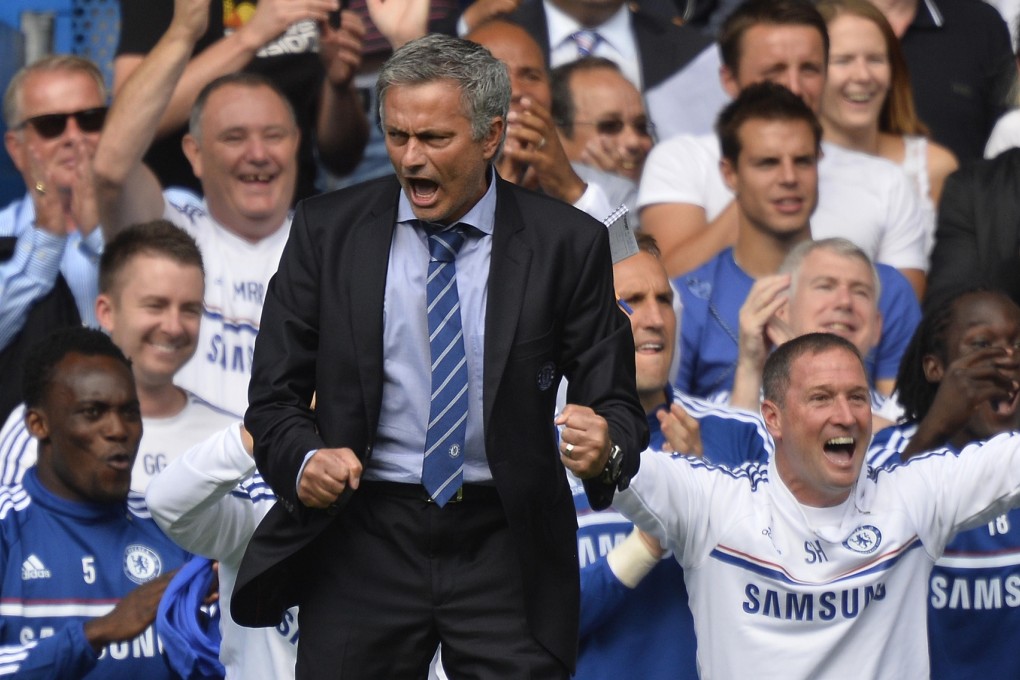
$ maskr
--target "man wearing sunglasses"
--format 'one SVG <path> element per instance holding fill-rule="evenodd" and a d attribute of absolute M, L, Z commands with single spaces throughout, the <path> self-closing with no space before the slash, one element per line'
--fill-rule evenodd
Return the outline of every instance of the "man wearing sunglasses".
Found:
<path fill-rule="evenodd" d="M 57 327 L 82 324 L 98 326 L 94 308 L 98 290 L 97 271 L 102 242 L 92 184 L 91 161 L 105 120 L 107 95 L 102 75 L 94 63 L 76 56 L 49 56 L 22 69 L 12 79 L 4 95 L 5 147 L 26 185 L 26 195 L 0 211 L 0 416 L 4 417 L 22 398 L 17 378 L 23 353 L 41 336 Z"/>
<path fill-rule="evenodd" d="M 587 57 L 555 68 L 551 73 L 552 111 L 566 153 L 572 161 L 588 164 L 637 182 L 640 178 L 644 163 L 653 144 L 652 127 L 639 91 L 622 73 L 614 62 L 600 57 Z"/>

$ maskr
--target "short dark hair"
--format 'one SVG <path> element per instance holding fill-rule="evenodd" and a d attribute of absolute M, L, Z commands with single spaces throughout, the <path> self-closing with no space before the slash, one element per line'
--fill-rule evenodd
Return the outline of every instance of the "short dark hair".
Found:
<path fill-rule="evenodd" d="M 854 345 L 844 338 L 828 333 L 809 333 L 793 339 L 780 346 L 767 358 L 763 370 L 763 390 L 764 398 L 780 406 L 784 403 L 786 394 L 790 385 L 790 376 L 794 362 L 805 354 L 816 355 L 834 349 L 841 349 L 853 355 L 860 363 L 862 370 L 865 370 L 864 363 L 859 351 Z"/>
<path fill-rule="evenodd" d="M 816 151 L 820 149 L 822 134 L 822 127 L 814 113 L 802 99 L 780 84 L 766 81 L 750 85 L 739 93 L 736 99 L 727 105 L 719 115 L 715 127 L 720 143 L 722 157 L 736 165 L 741 149 L 740 130 L 743 125 L 750 120 L 783 121 L 803 121 L 809 126 L 813 134 Z"/>
<path fill-rule="evenodd" d="M 122 363 L 130 370 L 131 362 L 106 334 L 99 330 L 83 327 L 70 327 L 55 331 L 42 339 L 26 356 L 22 376 L 22 389 L 25 405 L 29 408 L 37 408 L 42 404 L 50 389 L 55 376 L 56 367 L 67 355 L 75 353 L 87 356 L 108 356 Z"/>
<path fill-rule="evenodd" d="M 553 68 L 550 74 L 551 106 L 551 115 L 556 125 L 568 139 L 573 139 L 576 109 L 571 88 L 571 80 L 576 73 L 606 69 L 622 74 L 618 64 L 604 57 L 588 56 Z"/>
<path fill-rule="evenodd" d="M 292 104 L 280 86 L 275 82 L 262 74 L 249 72 L 232 72 L 219 77 L 206 84 L 199 92 L 190 112 L 188 133 L 200 143 L 202 138 L 201 119 L 209 97 L 217 90 L 232 85 L 252 89 L 263 87 L 270 89 L 279 97 L 289 114 L 290 121 L 294 127 L 298 127 L 296 115 Z"/>
<path fill-rule="evenodd" d="M 638 250 L 642 252 L 646 252 L 652 255 L 657 259 L 661 259 L 661 250 L 655 238 L 651 235 L 638 230 L 635 234 Z"/>
<path fill-rule="evenodd" d="M 185 266 L 195 266 L 204 272 L 202 255 L 194 239 L 187 233 L 168 221 L 161 219 L 130 226 L 119 234 L 105 246 L 99 265 L 99 289 L 101 293 L 111 294 L 117 285 L 120 273 L 137 255 L 144 254 L 163 257 Z"/>
<path fill-rule="evenodd" d="M 722 62 L 734 75 L 738 73 L 739 64 L 742 56 L 742 43 L 745 33 L 751 28 L 758 25 L 804 26 L 816 29 L 822 37 L 825 59 L 827 64 L 830 44 L 826 22 L 814 5 L 807 0 L 748 0 L 736 8 L 723 23 L 719 34 L 718 41 Z"/>

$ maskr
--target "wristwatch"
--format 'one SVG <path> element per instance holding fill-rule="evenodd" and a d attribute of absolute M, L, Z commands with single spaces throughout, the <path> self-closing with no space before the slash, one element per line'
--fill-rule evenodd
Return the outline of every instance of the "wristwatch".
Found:
<path fill-rule="evenodd" d="M 622 491 L 629 486 L 630 479 L 622 476 L 623 468 L 623 453 L 621 447 L 612 443 L 605 467 L 599 477 L 599 481 L 604 484 L 617 486 L 618 489 Z"/>

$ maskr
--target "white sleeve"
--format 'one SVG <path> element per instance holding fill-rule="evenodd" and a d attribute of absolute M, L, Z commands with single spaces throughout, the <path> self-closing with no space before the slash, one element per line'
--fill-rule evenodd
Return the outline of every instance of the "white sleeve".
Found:
<path fill-rule="evenodd" d="M 683 456 L 670 456 L 648 450 L 641 453 L 640 468 L 627 489 L 616 494 L 612 506 L 639 528 L 658 539 L 666 550 L 672 550 L 680 564 L 686 568 L 699 563 L 714 545 L 714 538 L 724 532 L 730 520 L 739 515 L 735 507 L 731 513 L 713 517 L 713 498 L 734 498 L 725 487 L 739 482 L 733 477 L 696 459 Z"/>
<path fill-rule="evenodd" d="M 582 195 L 572 206 L 580 210 L 600 221 L 604 221 L 613 211 L 616 207 L 611 205 L 609 200 L 604 190 L 595 182 L 587 181 L 585 191 Z"/>
<path fill-rule="evenodd" d="M 943 451 L 918 457 L 890 472 L 904 497 L 905 506 L 914 513 L 919 536 L 929 552 L 936 559 L 941 556 L 946 545 L 956 533 L 980 525 L 1020 503 L 1020 433 L 1007 433 L 995 437 L 983 444 L 968 445 L 957 454 Z"/>
<path fill-rule="evenodd" d="M 1001 117 L 994 127 L 985 148 L 984 157 L 990 159 L 1011 148 L 1020 146 L 1020 111 L 1014 110 Z"/>
<path fill-rule="evenodd" d="M 923 210 L 921 202 L 911 186 L 905 174 L 898 168 L 890 168 L 888 175 L 886 202 L 887 212 L 884 231 L 875 259 L 898 269 L 918 269 L 926 272 L 929 268 L 927 247 L 928 243 L 934 241 L 934 212 Z"/>
<path fill-rule="evenodd" d="M 27 469 L 36 464 L 38 442 L 29 432 L 24 421 L 26 409 L 23 403 L 17 406 L 10 414 L 6 422 L 0 430 L 0 486 L 11 486 L 20 483 Z"/>
<path fill-rule="evenodd" d="M 247 495 L 232 493 L 239 484 L 255 472 L 255 461 L 245 450 L 241 441 L 239 424 L 232 425 L 191 448 L 152 479 L 146 491 L 146 502 L 154 519 L 169 537 L 188 551 L 215 559 L 224 560 L 244 549 L 264 513 Z"/>
<path fill-rule="evenodd" d="M 709 185 L 710 173 L 719 173 L 718 167 L 691 136 L 678 136 L 659 143 L 653 147 L 646 160 L 639 185 L 637 204 L 639 209 L 656 204 L 680 203 L 700 206 L 708 211 L 707 198 L 711 193 Z"/>

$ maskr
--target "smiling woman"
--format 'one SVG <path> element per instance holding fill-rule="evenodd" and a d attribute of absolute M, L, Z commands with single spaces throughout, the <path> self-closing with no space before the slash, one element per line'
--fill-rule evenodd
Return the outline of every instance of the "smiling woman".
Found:
<path fill-rule="evenodd" d="M 934 215 L 945 178 L 958 167 L 952 152 L 928 140 L 928 129 L 917 116 L 907 68 L 899 42 L 881 11 L 866 0 L 822 0 L 817 7 L 826 20 L 831 44 L 827 78 L 820 116 L 824 127 L 826 140 L 837 145 L 885 158 L 902 166 L 930 215 Z M 929 234 L 928 246 L 930 251 L 933 234 Z"/>

